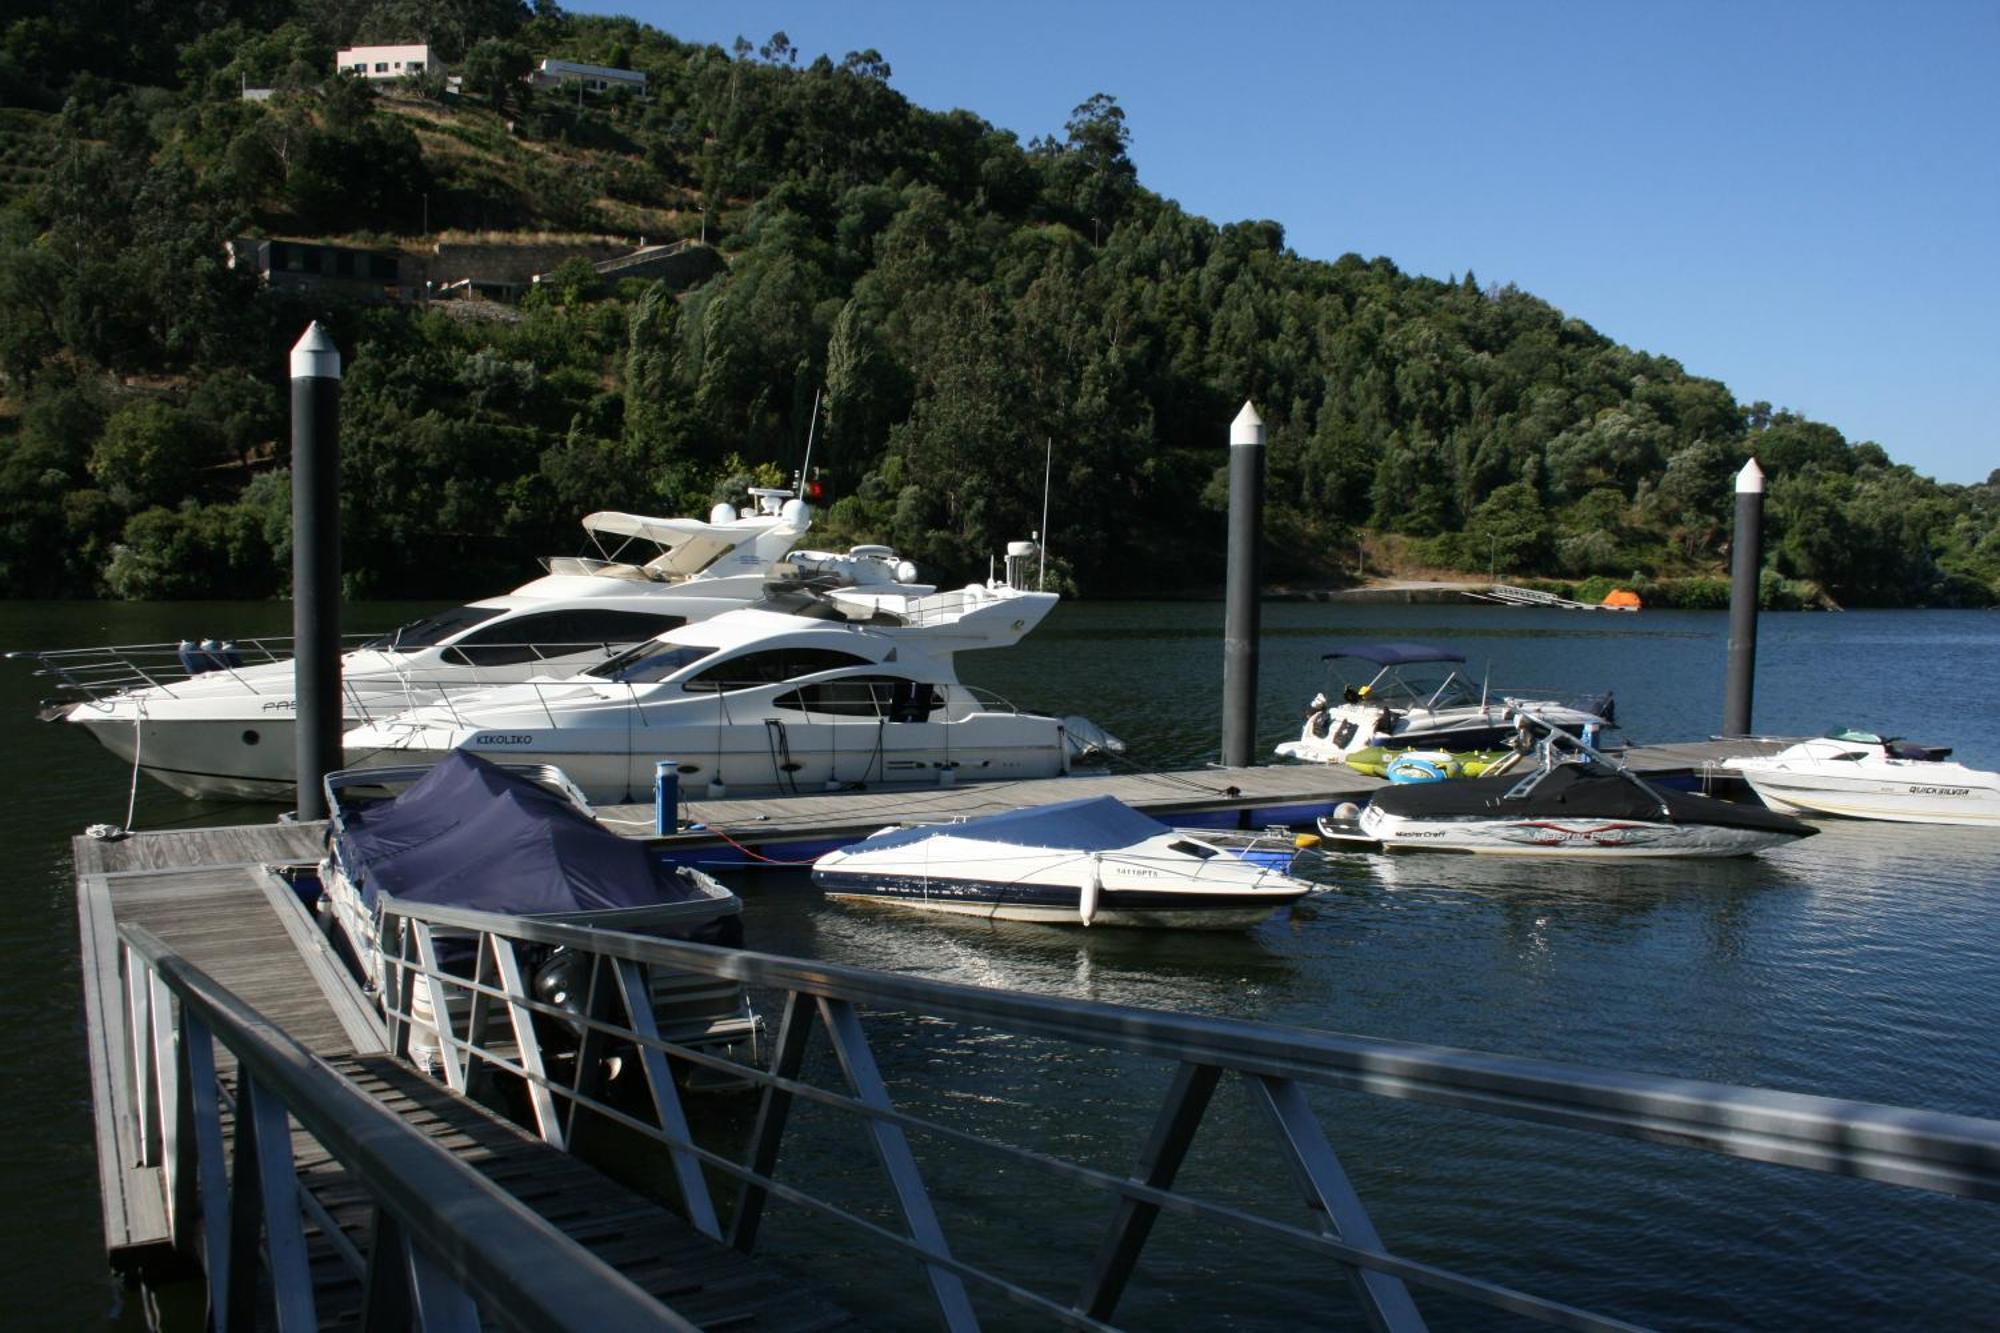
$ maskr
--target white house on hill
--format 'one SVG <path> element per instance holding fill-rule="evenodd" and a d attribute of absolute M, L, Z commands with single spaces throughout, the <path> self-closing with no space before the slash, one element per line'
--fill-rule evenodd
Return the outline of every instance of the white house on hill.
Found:
<path fill-rule="evenodd" d="M 391 80 L 421 73 L 437 65 L 427 44 L 404 45 L 363 46 L 340 50 L 336 56 L 336 71 L 373 80 Z"/>

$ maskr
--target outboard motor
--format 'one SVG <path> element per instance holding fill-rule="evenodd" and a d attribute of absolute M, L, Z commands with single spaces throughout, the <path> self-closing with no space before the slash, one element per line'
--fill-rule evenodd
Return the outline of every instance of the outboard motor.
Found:
<path fill-rule="evenodd" d="M 534 972 L 530 987 L 535 998 L 553 1007 L 581 1017 L 587 1002 L 592 959 L 563 946 L 554 946 L 547 958 Z M 585 1030 L 583 1023 L 552 1019 L 580 1039 Z M 537 1015 L 538 1021 L 547 1016 Z"/>

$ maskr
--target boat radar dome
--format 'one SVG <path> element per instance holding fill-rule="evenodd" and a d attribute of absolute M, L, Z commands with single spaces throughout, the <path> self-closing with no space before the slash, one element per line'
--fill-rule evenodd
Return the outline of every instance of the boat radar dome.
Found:
<path fill-rule="evenodd" d="M 734 506 L 727 503 L 717 503 L 710 511 L 709 520 L 711 524 L 721 525 L 733 522 L 738 518 L 738 513 Z"/>
<path fill-rule="evenodd" d="M 908 560 L 902 560 L 895 565 L 893 573 L 897 581 L 904 583 L 914 583 L 918 576 L 918 567 L 912 562 Z"/>
<path fill-rule="evenodd" d="M 810 508 L 804 500 L 792 498 L 785 501 L 780 510 L 780 516 L 788 525 L 802 530 L 809 525 Z"/>

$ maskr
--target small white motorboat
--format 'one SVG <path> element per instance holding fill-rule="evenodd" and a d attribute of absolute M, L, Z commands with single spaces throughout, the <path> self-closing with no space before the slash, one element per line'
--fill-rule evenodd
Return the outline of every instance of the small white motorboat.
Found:
<path fill-rule="evenodd" d="M 1547 734 L 1532 759 L 1524 758 L 1499 776 L 1388 787 L 1377 792 L 1355 822 L 1322 822 L 1322 832 L 1332 841 L 1351 845 L 1359 837 L 1392 852 L 1431 851 L 1495 855 L 1606 859 L 1646 857 L 1722 857 L 1748 855 L 1814 834 L 1813 826 L 1772 810 L 1656 787 L 1575 737 L 1540 722 Z"/>
<path fill-rule="evenodd" d="M 1722 765 L 1739 773 L 1769 808 L 1783 812 L 1905 822 L 2000 827 L 2000 773 L 1975 769 L 1948 760 L 1951 750 L 1860 731 L 1842 730 L 1794 744 L 1770 756 L 1727 758 Z"/>
<path fill-rule="evenodd" d="M 1512 740 L 1518 716 L 1529 715 L 1566 728 L 1600 734 L 1616 725 L 1615 703 L 1610 692 L 1569 701 L 1542 696 L 1522 697 L 1497 691 L 1464 675 L 1465 658 L 1461 654 L 1420 644 L 1353 645 L 1324 655 L 1330 678 L 1328 686 L 1311 701 L 1298 738 L 1276 746 L 1278 756 L 1301 761 L 1338 764 L 1357 752 L 1373 748 L 1475 751 L 1506 745 Z M 1365 664 L 1359 672 L 1349 664 Z"/>
<path fill-rule="evenodd" d="M 1001 920 L 1063 924 L 1227 929 L 1253 926 L 1312 892 L 1314 886 L 1190 831 L 1173 829 L 1109 796 L 1100 796 L 947 824 L 893 827 L 817 859 L 812 877 L 830 898 Z"/>

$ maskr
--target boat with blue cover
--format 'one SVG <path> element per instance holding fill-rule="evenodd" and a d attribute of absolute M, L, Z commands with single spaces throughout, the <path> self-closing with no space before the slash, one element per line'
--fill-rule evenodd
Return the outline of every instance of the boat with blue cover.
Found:
<path fill-rule="evenodd" d="M 1195 832 L 1171 828 L 1109 796 L 1099 796 L 946 824 L 892 827 L 817 860 L 811 874 L 830 898 L 992 919 L 1064 924 L 1230 929 L 1253 926 L 1313 891 L 1314 886 Z"/>
<path fill-rule="evenodd" d="M 603 828 L 560 770 L 504 768 L 468 752 L 453 752 L 434 766 L 396 770 L 343 771 L 326 776 L 330 821 L 328 852 L 319 869 L 325 915 L 344 938 L 365 986 L 387 1002 L 385 952 L 394 954 L 398 942 L 381 938 L 382 899 L 459 907 L 731 947 L 742 945 L 741 901 L 713 877 Z M 755 1036 L 758 1026 L 740 986 L 653 968 L 648 984 L 663 1037 L 726 1048 Z M 543 950 L 522 961 L 532 988 L 544 1002 L 563 1008 L 580 1000 L 584 989 L 566 952 Z M 413 1055 L 421 1064 L 435 1049 L 435 1024 L 425 987 L 412 995 Z M 440 932 L 439 965 L 449 973 L 472 975 L 471 947 Z M 470 991 L 448 986 L 454 1021 L 470 1010 Z"/>

